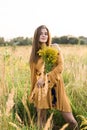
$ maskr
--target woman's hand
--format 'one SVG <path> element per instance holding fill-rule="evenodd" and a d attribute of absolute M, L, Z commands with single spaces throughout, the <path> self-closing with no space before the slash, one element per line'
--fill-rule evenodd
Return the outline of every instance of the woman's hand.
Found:
<path fill-rule="evenodd" d="M 42 87 L 46 84 L 45 83 L 42 77 L 38 79 L 37 84 L 38 87 Z"/>

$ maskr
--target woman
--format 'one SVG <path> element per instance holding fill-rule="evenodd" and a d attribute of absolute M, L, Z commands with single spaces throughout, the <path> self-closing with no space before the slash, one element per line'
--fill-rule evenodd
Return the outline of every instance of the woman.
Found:
<path fill-rule="evenodd" d="M 63 59 L 60 48 L 59 47 L 57 44 L 51 44 L 51 39 L 50 34 L 48 28 L 44 25 L 40 25 L 35 31 L 33 40 L 32 49 L 30 57 L 30 61 L 31 79 L 31 89 L 29 99 L 32 104 L 33 102 L 37 110 L 38 120 L 37 122 L 39 127 L 44 127 L 44 125 L 46 121 L 46 109 L 50 109 L 54 108 L 60 111 L 62 114 L 66 122 L 69 123 L 71 130 L 77 126 L 77 123 L 73 116 L 72 111 L 70 106 L 69 101 L 66 95 L 64 88 L 64 83 L 62 78 L 63 64 Z M 55 67 L 48 73 L 46 75 L 44 72 L 44 62 L 42 58 L 42 57 L 39 56 L 38 51 L 44 47 L 42 46 L 51 46 L 57 49 L 58 49 L 58 55 L 57 64 L 53 66 Z"/>

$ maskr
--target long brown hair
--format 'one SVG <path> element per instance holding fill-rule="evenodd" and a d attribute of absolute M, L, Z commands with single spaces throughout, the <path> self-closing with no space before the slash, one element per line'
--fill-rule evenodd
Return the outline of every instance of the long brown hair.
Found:
<path fill-rule="evenodd" d="M 41 43 L 40 45 L 39 38 L 41 33 L 41 29 L 46 29 L 47 31 L 48 36 L 48 40 L 47 40 L 46 44 L 48 47 L 51 43 L 51 38 L 50 33 L 48 29 L 45 25 L 42 25 L 40 26 L 35 30 L 32 44 L 32 49 L 30 57 L 30 61 L 28 62 L 32 63 L 32 62 L 36 63 L 39 57 L 37 53 L 40 48 L 41 48 Z"/>

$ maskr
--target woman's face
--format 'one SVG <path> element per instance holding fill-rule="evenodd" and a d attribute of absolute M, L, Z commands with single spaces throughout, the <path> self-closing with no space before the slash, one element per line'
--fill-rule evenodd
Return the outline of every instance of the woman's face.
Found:
<path fill-rule="evenodd" d="M 39 42 L 44 43 L 46 43 L 48 39 L 48 34 L 47 29 L 43 28 L 42 27 L 39 39 Z"/>

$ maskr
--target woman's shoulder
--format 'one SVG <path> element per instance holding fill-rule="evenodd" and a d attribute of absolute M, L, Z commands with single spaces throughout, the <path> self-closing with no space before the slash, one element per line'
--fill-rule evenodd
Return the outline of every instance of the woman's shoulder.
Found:
<path fill-rule="evenodd" d="M 61 50 L 59 45 L 57 43 L 53 43 L 52 45 L 51 43 L 51 47 L 53 47 L 60 51 Z"/>

